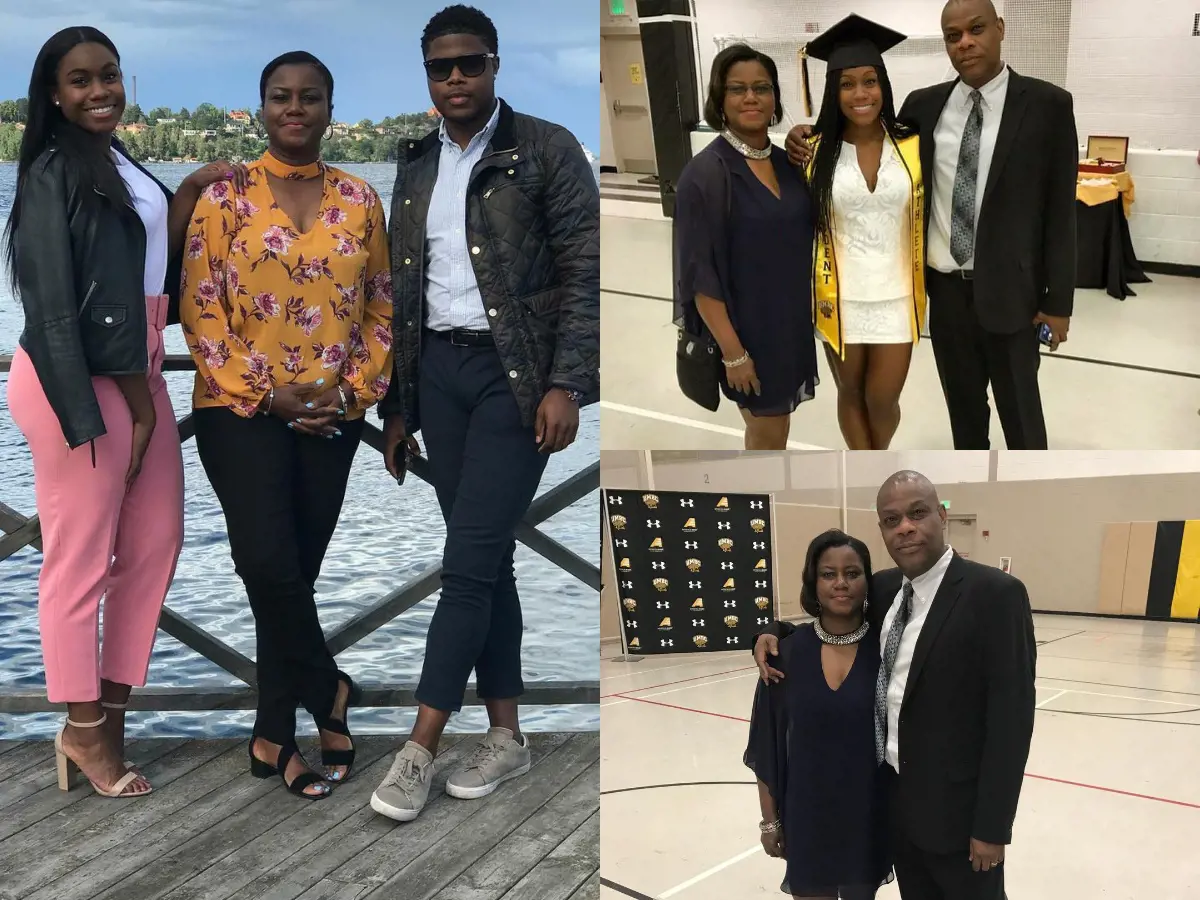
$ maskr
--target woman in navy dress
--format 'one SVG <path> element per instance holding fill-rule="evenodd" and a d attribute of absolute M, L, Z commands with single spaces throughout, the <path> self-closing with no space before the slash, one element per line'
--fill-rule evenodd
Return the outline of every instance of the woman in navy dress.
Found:
<path fill-rule="evenodd" d="M 786 876 L 781 889 L 797 898 L 867 900 L 892 878 L 887 838 L 887 791 L 875 756 L 874 695 L 880 660 L 877 622 L 870 620 L 868 590 L 871 579 L 870 553 L 860 540 L 834 529 L 817 537 L 808 549 L 803 576 L 802 605 L 816 620 L 782 639 L 772 666 L 785 674 L 783 680 L 757 686 L 745 764 L 757 774 L 762 821 L 760 829 L 766 853 L 786 859 Z"/>
<path fill-rule="evenodd" d="M 740 407 L 746 426 L 746 449 L 785 449 L 791 414 L 801 402 L 813 398 L 818 378 L 811 304 L 813 213 L 802 171 L 789 164 L 786 152 L 771 143 L 768 129 L 783 117 L 777 69 L 773 59 L 745 45 L 734 45 L 718 53 L 713 64 L 704 120 L 721 135 L 688 163 L 678 181 L 675 210 L 678 322 L 697 334 L 700 326 L 712 336 L 723 355 L 721 385 L 724 395 Z"/>

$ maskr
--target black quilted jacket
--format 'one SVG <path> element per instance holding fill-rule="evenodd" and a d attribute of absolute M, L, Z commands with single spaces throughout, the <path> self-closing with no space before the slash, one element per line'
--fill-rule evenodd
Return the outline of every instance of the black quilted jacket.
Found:
<path fill-rule="evenodd" d="M 498 349 L 526 425 L 533 426 L 541 399 L 553 387 L 579 391 L 585 404 L 597 401 L 599 393 L 599 194 L 597 181 L 577 139 L 563 127 L 515 112 L 502 101 L 497 128 L 485 155 L 472 172 L 467 201 L 467 229 L 474 270 Z M 381 416 L 403 414 L 409 434 L 420 430 L 417 383 L 425 309 L 426 217 L 438 171 L 441 146 L 437 130 L 421 140 L 401 144 L 389 226 L 393 278 L 395 370 L 389 392 L 378 408 Z"/>

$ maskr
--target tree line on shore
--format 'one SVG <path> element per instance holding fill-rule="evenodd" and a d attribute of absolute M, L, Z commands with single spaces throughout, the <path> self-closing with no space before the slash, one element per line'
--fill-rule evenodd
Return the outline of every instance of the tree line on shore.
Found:
<path fill-rule="evenodd" d="M 135 159 L 163 161 L 181 160 L 209 162 L 219 159 L 254 160 L 266 150 L 267 142 L 260 111 L 234 111 L 230 114 L 206 102 L 190 112 L 187 108 L 176 111 L 161 106 L 146 113 L 136 104 L 128 104 L 122 119 L 123 126 L 142 125 L 144 129 L 118 132 L 118 136 Z M 322 156 L 326 161 L 356 163 L 393 161 L 399 140 L 422 137 L 438 125 L 440 120 L 424 112 L 388 117 L 378 122 L 363 120 L 354 125 L 337 123 L 333 133 L 323 141 Z M 22 99 L 0 101 L 0 161 L 10 161 L 18 158 L 28 104 Z"/>

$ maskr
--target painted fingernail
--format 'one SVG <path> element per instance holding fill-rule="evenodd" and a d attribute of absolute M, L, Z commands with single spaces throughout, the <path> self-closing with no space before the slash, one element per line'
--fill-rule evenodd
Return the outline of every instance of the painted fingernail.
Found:
<path fill-rule="evenodd" d="M 342 434 L 340 430 L 336 430 L 335 433 L 335 435 L 340 437 Z"/>
<path fill-rule="evenodd" d="M 287 425 L 288 428 L 294 428 L 294 423 L 290 422 L 288 422 Z"/>
<path fill-rule="evenodd" d="M 319 378 L 316 382 L 317 385 L 321 385 L 325 383 L 323 378 Z"/>
<path fill-rule="evenodd" d="M 307 408 L 311 409 L 315 406 L 313 402 L 309 402 L 305 404 Z"/>

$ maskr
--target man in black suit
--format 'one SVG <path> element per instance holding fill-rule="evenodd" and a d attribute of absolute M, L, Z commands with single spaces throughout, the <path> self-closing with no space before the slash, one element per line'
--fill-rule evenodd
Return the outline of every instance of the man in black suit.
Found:
<path fill-rule="evenodd" d="M 1076 272 L 1075 200 L 1078 148 L 1071 95 L 1057 86 L 1013 72 L 1001 57 L 1005 26 L 990 0 L 949 0 L 940 22 L 948 54 L 960 78 L 912 92 L 901 106 L 898 119 L 918 128 L 926 200 L 928 325 L 956 449 L 990 449 L 989 382 L 1009 449 L 1047 449 L 1047 438 L 1038 382 L 1040 327 L 1049 327 L 1051 352 L 1067 339 Z M 788 137 L 788 151 L 794 162 L 806 163 L 808 126 L 797 126 Z"/>
<path fill-rule="evenodd" d="M 882 537 L 897 568 L 876 573 L 869 592 L 869 611 L 882 659 L 876 697 L 876 754 L 890 781 L 892 855 L 903 900 L 999 900 L 1004 897 L 1003 861 L 1012 831 L 1034 724 L 1036 647 L 1029 599 L 1024 585 L 1011 575 L 958 557 L 944 539 L 945 512 L 929 479 L 915 472 L 899 472 L 887 480 L 878 493 L 877 510 Z M 758 639 L 753 653 L 765 680 L 784 677 L 765 661 L 795 626 L 780 622 L 770 626 Z"/>

